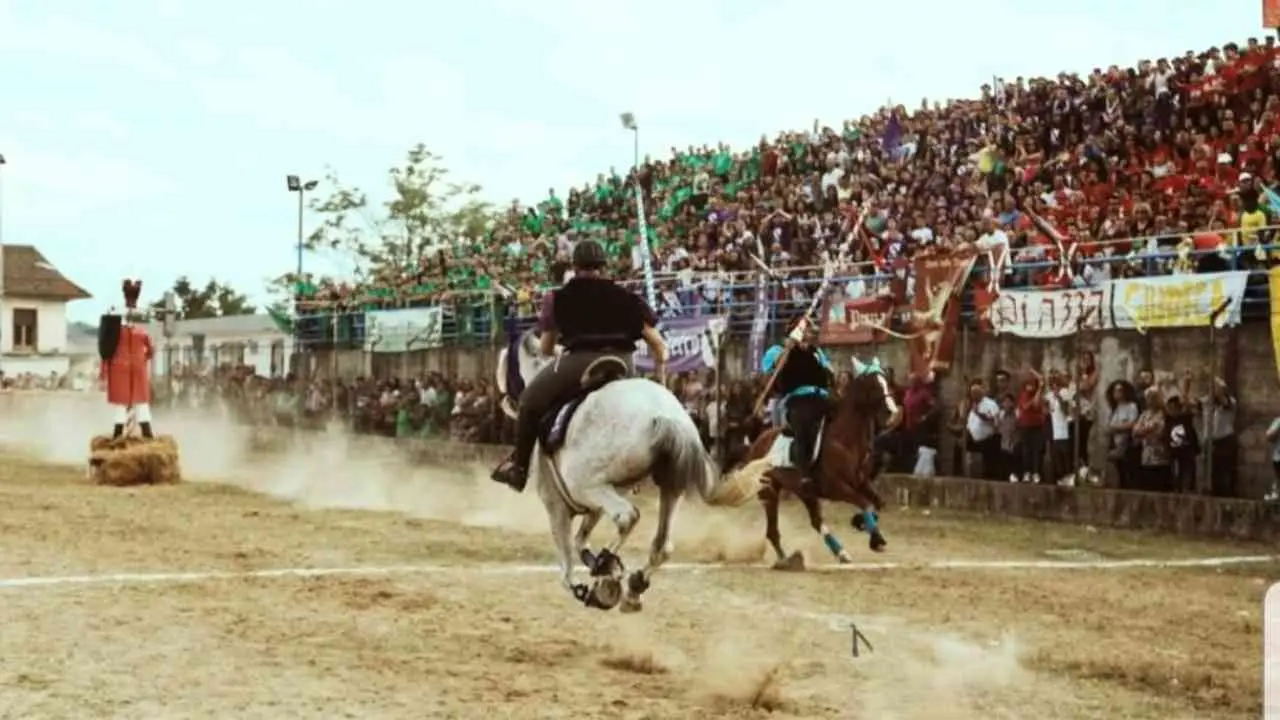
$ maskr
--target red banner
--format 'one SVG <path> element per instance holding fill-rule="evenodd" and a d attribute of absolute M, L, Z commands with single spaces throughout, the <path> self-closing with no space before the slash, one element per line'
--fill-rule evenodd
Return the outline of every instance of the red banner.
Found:
<path fill-rule="evenodd" d="M 912 372 L 923 375 L 930 370 L 948 370 L 953 360 L 956 332 L 960 322 L 960 295 L 963 291 L 974 262 L 974 256 L 957 256 L 944 251 L 918 256 L 915 262 L 913 297 L 911 317 L 907 324 L 910 335 L 911 366 Z"/>
<path fill-rule="evenodd" d="M 875 296 L 850 299 L 838 298 L 829 301 L 824 305 L 820 330 L 820 345 L 857 345 L 881 342 L 884 338 L 883 328 L 889 327 L 895 304 L 892 298 L 883 296 Z"/>
<path fill-rule="evenodd" d="M 1269 29 L 1275 29 L 1280 28 L 1280 0 L 1262 0 L 1262 11 L 1263 27 Z"/>

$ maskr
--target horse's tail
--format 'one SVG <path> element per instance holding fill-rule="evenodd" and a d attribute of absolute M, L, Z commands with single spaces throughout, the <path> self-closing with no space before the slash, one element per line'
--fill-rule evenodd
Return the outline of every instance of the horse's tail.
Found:
<path fill-rule="evenodd" d="M 696 490 L 705 500 L 715 491 L 715 478 L 710 456 L 705 449 L 700 435 L 692 424 L 671 417 L 657 417 L 653 419 L 654 430 L 655 478 L 662 484 L 676 484 L 687 490 Z"/>
<path fill-rule="evenodd" d="M 750 488 L 737 487 L 731 482 L 724 482 L 714 459 L 704 446 L 700 435 L 691 423 L 667 417 L 654 418 L 656 463 L 655 478 L 675 483 L 682 483 L 685 490 L 695 490 L 708 505 L 740 505 L 759 491 L 758 482 Z"/>

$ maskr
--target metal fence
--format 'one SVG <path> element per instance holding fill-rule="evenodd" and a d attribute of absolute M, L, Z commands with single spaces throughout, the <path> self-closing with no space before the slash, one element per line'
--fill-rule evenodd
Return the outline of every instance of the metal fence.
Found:
<path fill-rule="evenodd" d="M 357 348 L 366 347 L 368 313 L 410 309 L 437 308 L 440 315 L 436 346 L 477 346 L 500 342 L 507 319 L 514 316 L 520 328 L 533 324 L 537 306 L 536 293 L 517 298 L 507 290 L 450 292 L 445 300 L 401 300 L 364 303 L 357 308 L 333 304 L 318 313 L 315 308 L 324 303 L 310 302 L 311 310 L 295 318 L 295 331 L 300 349 Z M 760 312 L 765 314 L 767 338 L 780 337 L 788 323 L 803 312 L 822 282 L 821 268 L 789 268 L 785 279 L 761 278 L 759 273 L 711 274 L 676 276 L 658 274 L 658 315 L 664 319 L 711 315 L 728 317 L 727 334 L 729 339 L 748 336 Z M 1108 269 L 1113 279 L 1132 268 L 1138 277 L 1165 275 L 1174 265 L 1215 271 L 1246 270 L 1251 274 L 1242 304 L 1242 316 L 1246 321 L 1270 317 L 1267 266 L 1280 258 L 1280 244 L 1218 250 L 1174 251 L 1092 258 L 1073 265 L 1076 279 L 1088 274 L 1083 268 Z M 845 297 L 870 296 L 888 292 L 896 276 L 861 264 L 848 267 L 832 279 L 833 286 L 845 292 Z M 1027 288 L 1035 273 L 1063 268 L 1057 261 L 1009 263 L 1004 267 L 1002 289 Z M 961 322 L 971 326 L 976 316 L 971 281 L 961 297 Z M 990 270 L 980 258 L 971 277 L 983 279 Z M 626 280 L 621 283 L 644 295 L 641 280 Z M 1084 287 L 1084 279 L 1074 281 Z"/>

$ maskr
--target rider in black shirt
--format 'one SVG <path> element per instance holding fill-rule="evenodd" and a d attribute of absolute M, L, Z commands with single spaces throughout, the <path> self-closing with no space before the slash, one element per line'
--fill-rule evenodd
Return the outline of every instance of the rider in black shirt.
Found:
<path fill-rule="evenodd" d="M 553 356 L 557 342 L 564 347 L 564 352 L 534 377 L 520 395 L 515 448 L 510 458 L 492 474 L 492 479 L 508 485 L 519 492 L 524 489 L 540 423 L 547 414 L 582 390 L 583 377 L 592 365 L 603 358 L 613 358 L 623 362 L 629 375 L 634 372 L 633 356 L 636 341 L 643 339 L 650 348 L 660 382 L 663 377 L 668 348 L 656 329 L 657 319 L 651 309 L 636 295 L 600 274 L 608 260 L 603 248 L 594 240 L 581 240 L 574 248 L 572 258 L 574 278 L 544 300 L 539 318 L 540 350 L 544 357 Z"/>

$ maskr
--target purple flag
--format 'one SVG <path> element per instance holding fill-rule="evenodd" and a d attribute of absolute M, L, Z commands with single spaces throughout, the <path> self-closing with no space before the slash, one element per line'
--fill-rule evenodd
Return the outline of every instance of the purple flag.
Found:
<path fill-rule="evenodd" d="M 901 127 L 896 110 L 891 112 L 890 118 L 885 128 L 882 138 L 882 147 L 886 153 L 892 156 L 901 144 Z"/>

